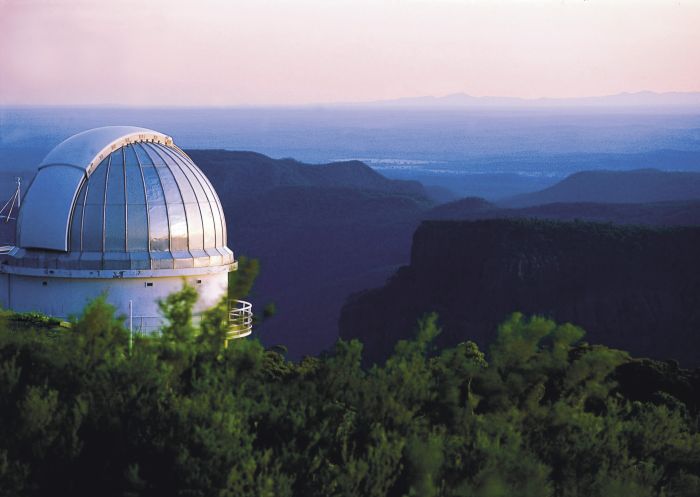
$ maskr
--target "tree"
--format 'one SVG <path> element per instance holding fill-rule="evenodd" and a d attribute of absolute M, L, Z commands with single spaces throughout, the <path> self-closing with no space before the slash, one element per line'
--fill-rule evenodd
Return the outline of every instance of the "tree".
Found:
<path fill-rule="evenodd" d="M 83 312 L 72 324 L 68 349 L 74 353 L 77 361 L 86 369 L 92 368 L 100 363 L 120 360 L 124 360 L 127 355 L 128 339 L 128 333 L 123 325 L 124 317 L 115 317 L 115 307 L 106 302 L 106 295 L 102 294 L 88 303 Z"/>
<path fill-rule="evenodd" d="M 193 307 L 198 297 L 196 289 L 183 280 L 183 286 L 180 291 L 170 294 L 166 299 L 159 301 L 159 308 L 167 323 L 161 329 L 161 339 L 158 343 L 163 350 L 165 357 L 183 366 L 187 363 L 194 352 L 193 348 L 196 331 L 192 321 Z"/>
<path fill-rule="evenodd" d="M 229 272 L 228 277 L 228 295 L 230 300 L 239 300 L 244 298 L 249 295 L 260 270 L 260 264 L 258 259 L 250 259 L 244 256 L 240 256 L 238 262 L 238 270 Z"/>

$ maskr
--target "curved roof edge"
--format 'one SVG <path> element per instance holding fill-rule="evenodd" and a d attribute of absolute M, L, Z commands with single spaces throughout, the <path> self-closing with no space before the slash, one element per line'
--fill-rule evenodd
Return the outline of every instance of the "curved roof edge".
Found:
<path fill-rule="evenodd" d="M 108 126 L 90 129 L 72 136 L 53 148 L 40 164 L 39 169 L 25 195 L 18 215 L 16 241 L 19 246 L 29 248 L 37 248 L 62 251 L 68 251 L 68 233 L 72 206 L 83 179 L 91 174 L 104 158 L 113 151 L 129 143 L 144 141 L 150 141 L 173 146 L 172 138 L 156 131 L 140 127 L 126 126 Z"/>
<path fill-rule="evenodd" d="M 39 165 L 39 169 L 55 165 L 66 165 L 82 169 L 89 176 L 101 161 L 113 151 L 127 144 L 142 141 L 150 141 L 172 146 L 173 142 L 171 137 L 156 131 L 145 128 L 128 126 L 107 126 L 90 129 L 74 135 L 65 140 L 51 150 Z"/>

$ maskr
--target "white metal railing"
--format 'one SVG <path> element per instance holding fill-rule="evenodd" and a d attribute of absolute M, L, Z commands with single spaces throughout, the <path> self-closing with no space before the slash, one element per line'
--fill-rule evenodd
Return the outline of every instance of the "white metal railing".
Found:
<path fill-rule="evenodd" d="M 226 345 L 228 341 L 249 336 L 252 332 L 253 319 L 252 304 L 246 301 L 238 300 L 229 300 L 228 329 L 225 338 Z M 130 331 L 130 335 L 146 335 L 159 334 L 164 323 L 163 316 L 138 316 L 134 315 L 130 313 L 127 317 L 125 324 Z M 202 316 L 192 316 L 192 321 L 195 326 L 198 326 Z M 59 319 L 68 320 L 69 317 L 53 316 Z"/>
<path fill-rule="evenodd" d="M 144 335 L 159 334 L 164 323 L 164 319 L 159 316 L 132 316 L 126 323 L 135 334 Z"/>
<path fill-rule="evenodd" d="M 163 316 L 138 316 L 132 315 L 126 317 L 124 325 L 127 329 L 137 335 L 144 335 L 159 334 L 164 322 Z M 53 317 L 62 321 L 69 323 L 75 316 L 50 315 Z"/>
<path fill-rule="evenodd" d="M 252 309 L 252 304 L 246 301 L 238 300 L 231 300 L 229 303 L 229 329 L 226 335 L 226 341 L 246 337 L 252 333 L 253 316 Z"/>

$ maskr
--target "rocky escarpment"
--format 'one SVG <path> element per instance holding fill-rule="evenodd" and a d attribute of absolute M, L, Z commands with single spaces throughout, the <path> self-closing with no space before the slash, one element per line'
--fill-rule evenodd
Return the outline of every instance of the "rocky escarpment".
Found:
<path fill-rule="evenodd" d="M 483 220 L 479 221 L 425 221 L 414 234 L 410 266 L 401 267 L 384 287 L 357 294 L 349 299 L 341 312 L 340 333 L 344 339 L 359 338 L 365 343 L 365 356 L 374 362 L 386 357 L 397 340 L 412 336 L 417 320 L 427 312 L 438 312 L 443 330 L 437 345 L 453 344 L 469 339 L 483 345 L 492 341 L 498 324 L 511 312 L 545 315 L 561 322 L 571 322 L 587 330 L 586 340 L 628 350 L 634 355 L 677 360 L 688 367 L 700 363 L 700 229 L 694 227 L 657 229 L 615 226 L 607 224 L 524 220 Z"/>

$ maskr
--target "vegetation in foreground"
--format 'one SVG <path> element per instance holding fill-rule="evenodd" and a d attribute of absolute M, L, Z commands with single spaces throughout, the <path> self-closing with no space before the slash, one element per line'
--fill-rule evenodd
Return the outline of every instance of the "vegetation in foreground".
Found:
<path fill-rule="evenodd" d="M 6 314 L 0 330 L 0 495 L 55 496 L 339 496 L 602 496 L 700 496 L 700 443 L 698 407 L 666 392 L 656 392 L 646 401 L 633 400 L 615 380 L 621 367 L 634 362 L 625 352 L 582 343 L 583 330 L 537 317 L 510 316 L 486 355 L 470 342 L 435 352 L 430 346 L 438 331 L 435 315 L 421 320 L 415 340 L 401 341 L 384 365 L 363 370 L 361 343 L 338 341 L 332 353 L 296 363 L 285 360 L 283 348 L 265 349 L 255 340 L 241 340 L 222 347 L 226 311 L 212 309 L 197 330 L 192 324 L 191 307 L 197 293 L 187 288 L 162 303 L 169 322 L 159 337 L 139 338 L 130 352 L 127 330 L 102 298 L 92 302 L 70 329 L 54 328 L 54 323 L 30 320 L 33 326 L 19 331 L 10 325 L 11 314 Z"/>

